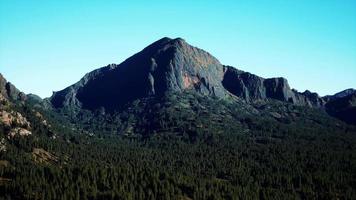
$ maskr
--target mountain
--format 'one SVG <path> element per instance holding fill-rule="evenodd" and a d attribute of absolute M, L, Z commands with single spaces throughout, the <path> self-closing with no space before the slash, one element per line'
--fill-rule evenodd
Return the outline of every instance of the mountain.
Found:
<path fill-rule="evenodd" d="M 26 95 L 18 90 L 14 85 L 9 82 L 0 74 L 0 129 L 7 134 L 7 138 L 11 138 L 17 135 L 23 136 L 27 136 L 32 134 L 31 129 L 31 124 L 23 113 L 19 112 L 11 107 L 12 104 L 16 104 L 18 101 L 23 103 L 26 99 Z M 1 137 L 0 140 L 2 143 L 0 147 L 1 151 L 6 151 L 5 139 Z"/>
<path fill-rule="evenodd" d="M 344 90 L 333 95 L 327 95 L 322 98 L 326 101 L 329 101 L 341 98 L 354 94 L 356 94 L 356 90 L 351 88 Z"/>
<path fill-rule="evenodd" d="M 0 72 L 0 98 L 5 98 L 9 100 L 15 101 L 16 100 L 23 101 L 26 99 L 26 95 L 18 90 L 15 86 L 6 80 Z"/>
<path fill-rule="evenodd" d="M 300 93 L 295 90 L 291 89 L 288 82 L 285 78 L 271 78 L 265 79 L 251 73 L 238 70 L 232 67 L 227 67 L 222 82 L 226 90 L 227 90 L 231 93 L 248 101 L 253 100 L 259 100 L 274 99 L 298 105 L 301 105 L 313 107 L 321 107 L 326 103 L 323 99 L 319 97 L 317 93 L 313 93 L 309 91 L 307 91 Z"/>
<path fill-rule="evenodd" d="M 306 91 L 301 93 L 291 88 L 285 78 L 263 78 L 253 74 L 239 70 L 233 67 L 221 64 L 217 59 L 204 50 L 191 46 L 184 40 L 180 38 L 173 39 L 167 38 L 162 38 L 126 60 L 120 64 L 111 64 L 105 67 L 97 69 L 87 74 L 78 82 L 68 87 L 61 91 L 55 92 L 48 100 L 56 109 L 69 110 L 72 112 L 78 112 L 82 110 L 95 111 L 110 113 L 120 111 L 136 100 L 144 98 L 159 98 L 169 93 L 180 93 L 185 91 L 189 91 L 200 95 L 222 99 L 240 99 L 249 104 L 260 101 L 268 102 L 276 100 L 294 105 L 325 109 L 325 105 L 332 98 L 322 98 L 316 93 Z M 337 99 L 340 95 L 335 96 Z"/>
<path fill-rule="evenodd" d="M 299 93 L 291 89 L 286 79 L 282 78 L 275 78 L 265 79 L 249 73 L 241 71 L 229 66 L 224 66 L 214 57 L 205 51 L 190 45 L 180 38 L 174 39 L 166 38 L 162 38 L 147 47 L 140 52 L 129 58 L 119 65 L 113 64 L 107 66 L 93 71 L 87 74 L 77 83 L 61 91 L 54 93 L 50 99 L 54 107 L 58 108 L 67 107 L 78 107 L 90 110 L 104 108 L 108 111 L 118 109 L 127 103 L 140 98 L 152 96 L 161 96 L 168 92 L 178 92 L 186 90 L 191 90 L 200 94 L 222 98 L 232 96 L 236 96 L 245 99 L 246 101 L 257 100 L 275 99 L 300 105 L 306 105 L 320 107 L 326 103 L 315 93 L 306 92 L 304 93 Z"/>
<path fill-rule="evenodd" d="M 56 130 L 58 127 L 51 125 L 60 122 L 62 118 L 54 112 L 49 111 L 47 105 L 41 98 L 36 95 L 31 94 L 27 95 L 16 88 L 13 84 L 9 82 L 0 74 L 0 139 L 3 143 L 0 149 L 6 149 L 6 142 L 5 138 L 7 138 L 9 144 L 10 144 L 19 137 L 27 137 L 31 135 L 36 135 L 33 137 L 37 137 L 41 135 L 45 135 L 49 137 L 54 137 L 58 134 Z M 51 116 L 55 116 L 57 119 L 48 116 L 48 110 Z"/>
<path fill-rule="evenodd" d="M 327 113 L 350 124 L 356 124 L 356 90 L 351 88 L 350 88 L 337 93 L 333 95 L 328 95 L 323 97 L 323 99 L 326 103 L 325 105 L 325 109 Z"/>
<path fill-rule="evenodd" d="M 327 99 L 329 99 L 328 100 L 325 106 L 326 107 L 326 111 L 331 115 L 344 121 L 351 124 L 356 124 L 356 90 L 352 89 L 348 89 L 341 92 L 335 94 L 335 95 L 323 97 Z"/>
<path fill-rule="evenodd" d="M 290 88 L 285 78 L 265 78 L 224 65 L 208 53 L 188 44 L 182 39 L 163 38 L 118 65 L 112 64 L 88 73 L 78 82 L 54 94 L 51 98 L 43 99 L 33 94 L 25 95 L 0 75 L 0 199 L 276 199 L 355 199 L 356 126 L 345 123 L 354 123 L 355 93 L 344 92 L 331 97 L 321 97 L 316 93 L 306 91 L 302 93 Z"/>
<path fill-rule="evenodd" d="M 216 59 L 206 52 L 197 48 L 192 47 L 180 38 L 176 39 L 163 38 L 147 47 L 138 53 L 118 65 L 112 64 L 89 73 L 82 78 L 79 82 L 61 91 L 54 93 L 50 100 L 56 108 L 60 107 L 77 106 L 85 109 L 94 110 L 103 107 L 107 110 L 117 109 L 129 102 L 139 98 L 151 96 L 163 96 L 166 92 L 181 91 L 188 89 L 192 89 L 203 94 L 222 97 L 226 95 L 226 92 L 221 84 L 221 80 L 224 74 L 223 67 Z"/>

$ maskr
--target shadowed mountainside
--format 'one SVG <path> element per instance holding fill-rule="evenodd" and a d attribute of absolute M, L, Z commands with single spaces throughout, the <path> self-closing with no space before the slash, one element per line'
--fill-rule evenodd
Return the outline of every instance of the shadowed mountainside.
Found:
<path fill-rule="evenodd" d="M 235 199 L 355 199 L 355 161 L 356 127 L 337 120 L 334 116 L 353 124 L 355 97 L 351 90 L 321 98 L 315 93 L 307 91 L 300 93 L 290 88 L 284 77 L 267 79 L 223 65 L 208 53 L 187 44 L 184 40 L 164 38 L 154 43 L 119 65 L 112 64 L 89 73 L 77 83 L 43 100 L 32 93 L 26 96 L 0 76 L 0 199 Z"/>
<path fill-rule="evenodd" d="M 102 107 L 109 111 L 117 109 L 129 102 L 143 97 L 156 96 L 161 96 L 168 92 L 179 92 L 185 90 L 192 90 L 203 95 L 214 96 L 221 98 L 225 98 L 231 96 L 236 96 L 245 99 L 246 101 L 259 100 L 264 100 L 269 98 L 292 103 L 299 105 L 304 105 L 320 107 L 325 104 L 324 100 L 315 93 L 306 92 L 304 93 L 299 93 L 291 89 L 286 79 L 282 78 L 273 78 L 265 79 L 247 72 L 243 72 L 232 67 L 228 66 L 224 66 L 215 58 L 205 51 L 190 45 L 180 38 L 174 39 L 162 38 L 128 59 L 119 65 L 113 64 L 107 66 L 93 71 L 84 76 L 79 82 L 61 91 L 54 93 L 50 100 L 55 108 L 70 107 L 78 107 L 91 110 L 102 108 Z"/>

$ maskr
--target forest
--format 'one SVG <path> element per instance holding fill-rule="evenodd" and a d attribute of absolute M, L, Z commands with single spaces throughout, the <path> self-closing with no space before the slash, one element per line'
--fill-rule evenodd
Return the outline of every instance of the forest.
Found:
<path fill-rule="evenodd" d="M 125 111 L 103 115 L 99 112 L 78 114 L 65 119 L 52 112 L 47 112 L 32 105 L 14 107 L 31 121 L 34 134 L 27 137 L 17 136 L 7 141 L 7 152 L 0 152 L 0 199 L 186 199 L 354 199 L 356 195 L 356 134 L 355 127 L 339 122 L 335 124 L 325 114 L 301 107 L 275 103 L 268 107 L 257 103 L 254 108 L 259 108 L 259 118 L 241 111 L 253 109 L 240 105 L 188 95 L 182 96 L 172 95 L 167 99 L 135 101 Z M 38 109 L 52 122 L 52 128 L 45 127 L 32 113 L 34 109 Z M 282 109 L 281 113 L 295 112 L 299 114 L 271 117 L 268 113 Z M 6 130 L 2 126 L 1 135 L 5 136 Z M 71 120 L 75 120 L 80 123 L 73 124 Z"/>

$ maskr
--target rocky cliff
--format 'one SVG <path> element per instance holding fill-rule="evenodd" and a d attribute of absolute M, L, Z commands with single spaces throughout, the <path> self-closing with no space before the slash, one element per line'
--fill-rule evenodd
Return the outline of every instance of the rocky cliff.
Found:
<path fill-rule="evenodd" d="M 225 88 L 232 94 L 243 98 L 247 101 L 273 99 L 291 103 L 298 105 L 304 105 L 312 107 L 322 107 L 325 103 L 322 98 L 315 93 L 312 93 L 306 90 L 304 93 L 300 93 L 295 90 L 291 89 L 286 79 L 281 77 L 279 78 L 271 78 L 265 79 L 256 75 L 246 72 L 241 71 L 229 66 L 225 66 L 225 73 L 222 82 Z"/>
<path fill-rule="evenodd" d="M 50 100 L 54 107 L 59 108 L 67 107 L 81 108 L 92 110 L 103 108 L 107 110 L 115 110 L 121 107 L 127 103 L 139 98 L 163 95 L 168 92 L 174 92 L 186 90 L 192 90 L 202 94 L 222 98 L 229 96 L 235 96 L 248 101 L 274 99 L 295 104 L 321 107 L 326 103 L 315 93 L 306 92 L 302 94 L 291 89 L 286 79 L 282 78 L 273 78 L 265 79 L 253 74 L 241 71 L 229 66 L 224 66 L 214 57 L 205 51 L 190 45 L 181 38 L 174 39 L 166 38 L 162 38 L 126 60 L 119 65 L 111 64 L 107 66 L 93 71 L 84 76 L 79 82 L 61 91 L 54 93 Z"/>
<path fill-rule="evenodd" d="M 223 97 L 227 94 L 221 82 L 224 75 L 223 68 L 219 61 L 208 53 L 200 49 L 191 46 L 182 39 L 179 38 L 175 39 L 163 38 L 147 47 L 138 53 L 118 65 L 112 64 L 89 73 L 82 78 L 79 82 L 61 91 L 54 93 L 50 100 L 55 107 L 62 107 L 71 106 L 80 107 L 91 110 L 102 107 L 108 110 L 116 109 L 130 101 L 143 97 L 156 96 L 160 96 L 171 91 L 179 91 L 191 89 L 203 94 Z"/>
<path fill-rule="evenodd" d="M 26 100 L 26 95 L 22 92 L 21 92 L 12 84 L 5 79 L 1 73 L 0 74 L 0 98 L 5 98 L 11 100 L 18 100 L 22 101 Z"/>

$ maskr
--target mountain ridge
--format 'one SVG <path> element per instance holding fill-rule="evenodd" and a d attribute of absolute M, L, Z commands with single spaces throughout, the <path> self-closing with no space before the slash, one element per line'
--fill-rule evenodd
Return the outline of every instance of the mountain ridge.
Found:
<path fill-rule="evenodd" d="M 10 100 L 18 100 L 22 101 L 26 100 L 26 95 L 15 87 L 12 83 L 7 81 L 0 72 L 0 94 L 1 98 L 6 98 Z"/>
<path fill-rule="evenodd" d="M 124 61 L 120 64 L 110 64 L 105 67 L 97 69 L 87 74 L 78 82 L 70 86 L 65 89 L 54 93 L 49 99 L 56 108 L 69 107 L 74 107 L 94 110 L 103 107 L 108 110 L 116 109 L 129 102 L 139 98 L 151 96 L 160 96 L 170 91 L 181 91 L 189 89 L 208 96 L 215 96 L 221 98 L 233 96 L 249 101 L 274 99 L 299 105 L 304 105 L 316 107 L 321 107 L 325 105 L 325 101 L 315 93 L 308 92 L 300 93 L 290 88 L 288 81 L 284 78 L 269 78 L 265 79 L 256 75 L 242 71 L 230 66 L 225 66 L 209 53 L 201 49 L 189 45 L 186 41 L 181 38 L 172 39 L 165 37 L 148 46 Z"/>
<path fill-rule="evenodd" d="M 32 93 L 25 96 L 0 75 L 0 121 L 0 192 L 0 198 L 9 199 L 110 199 L 214 199 L 272 199 L 278 197 L 282 199 L 354 199 L 354 191 L 356 127 L 353 121 L 356 105 L 356 94 L 345 92 L 336 95 L 334 99 L 321 102 L 318 94 L 307 91 L 300 93 L 290 88 L 285 78 L 265 78 L 221 64 L 207 54 L 185 44 L 180 40 L 172 41 L 166 38 L 121 64 L 111 64 L 87 74 L 78 82 L 54 94 L 53 98 L 42 99 Z"/>

